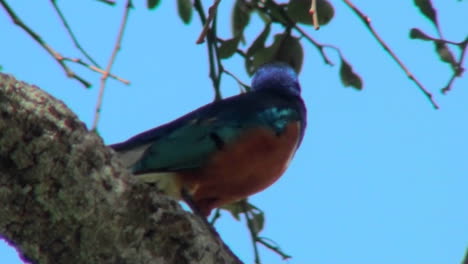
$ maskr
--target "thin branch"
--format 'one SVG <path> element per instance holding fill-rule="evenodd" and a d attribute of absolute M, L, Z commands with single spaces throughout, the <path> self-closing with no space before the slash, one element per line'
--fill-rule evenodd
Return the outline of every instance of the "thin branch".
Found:
<path fill-rule="evenodd" d="M 410 37 L 429 41 L 433 41 L 436 44 L 443 43 L 448 50 L 449 48 L 447 44 L 455 46 L 460 49 L 460 54 L 458 60 L 453 59 L 453 61 L 449 60 L 450 65 L 452 66 L 453 72 L 446 86 L 440 90 L 444 94 L 450 91 L 454 81 L 457 77 L 461 77 L 464 71 L 463 64 L 465 56 L 468 43 L 468 36 L 464 41 L 458 42 L 448 40 L 440 38 L 435 38 L 419 31 L 418 29 L 412 29 Z M 450 56 L 452 59 L 452 55 L 450 51 L 447 52 L 450 52 Z M 416 30 L 414 34 L 413 30 Z M 439 34 L 440 36 L 440 31 Z"/>
<path fill-rule="evenodd" d="M 221 0 L 215 0 L 215 1 L 211 7 L 209 9 L 208 14 L 208 18 L 204 24 L 203 30 L 202 31 L 199 37 L 196 42 L 196 44 L 202 44 L 204 41 L 209 30 L 210 25 L 216 14 L 217 8 Z"/>
<path fill-rule="evenodd" d="M 259 237 L 257 241 L 259 243 L 278 254 L 283 258 L 283 260 L 289 259 L 292 257 L 289 255 L 284 253 L 278 246 L 274 246 L 271 244 L 265 241 L 265 238 Z"/>
<path fill-rule="evenodd" d="M 101 68 L 101 66 L 84 50 L 81 46 L 76 37 L 72 31 L 70 26 L 69 25 L 62 12 L 59 8 L 56 2 L 56 0 L 50 0 L 62 23 L 67 31 L 73 42 L 76 48 L 92 63 L 99 68 Z"/>
<path fill-rule="evenodd" d="M 305 37 L 314 47 L 316 47 L 323 59 L 325 64 L 334 66 L 333 62 L 328 58 L 328 57 L 325 52 L 325 48 L 331 48 L 336 50 L 338 51 L 340 50 L 336 47 L 331 45 L 327 45 L 321 44 L 320 43 L 316 41 L 294 22 L 284 10 L 284 9 L 280 8 L 276 2 L 271 0 L 269 0 L 265 2 L 267 3 L 270 8 L 275 8 L 282 17 L 287 23 L 288 24 L 284 26 L 288 26 L 293 28 L 298 32 L 299 32 L 301 36 Z M 260 9 L 265 9 L 266 5 L 265 7 L 263 7 L 259 5 L 256 7 Z M 272 17 L 276 16 L 275 15 L 275 13 L 270 13 L 268 14 Z M 275 19 L 281 21 L 281 19 L 277 18 Z"/>
<path fill-rule="evenodd" d="M 313 24 L 315 30 L 318 30 L 320 27 L 318 20 L 318 14 L 316 6 L 316 1 L 318 0 L 312 0 L 311 5 L 309 12 L 312 16 L 312 20 Z"/>
<path fill-rule="evenodd" d="M 208 30 L 206 35 L 207 43 L 207 47 L 209 60 L 210 70 L 209 76 L 212 81 L 215 94 L 215 101 L 220 100 L 222 97 L 220 91 L 220 86 L 223 68 L 219 57 L 216 42 L 216 11 L 213 18 L 213 23 L 212 28 Z M 196 10 L 199 15 L 202 24 L 206 24 L 207 20 L 204 11 L 203 6 L 200 0 L 194 0 L 194 6 Z"/>
<path fill-rule="evenodd" d="M 85 67 L 89 69 L 98 73 L 102 74 L 106 73 L 104 72 L 106 71 L 96 66 L 88 64 L 82 61 L 81 59 L 77 58 L 70 58 L 64 57 L 62 58 L 64 61 L 68 61 L 76 63 Z M 127 85 L 131 84 L 130 83 L 130 81 L 111 73 L 109 73 L 109 77 L 110 77 L 123 83 Z"/>
<path fill-rule="evenodd" d="M 440 42 L 452 45 L 459 46 L 460 46 L 460 47 L 464 45 L 464 41 L 460 42 L 456 42 L 444 39 L 436 38 L 430 37 L 432 36 L 424 35 L 425 39 L 426 37 L 428 41 L 429 40 L 436 42 Z"/>
<path fill-rule="evenodd" d="M 444 38 L 439 24 L 437 20 L 436 27 L 436 29 L 440 38 Z"/>
<path fill-rule="evenodd" d="M 209 222 L 209 223 L 212 227 L 221 216 L 220 210 L 221 210 L 220 208 L 216 208 L 214 214 L 212 218 Z"/>
<path fill-rule="evenodd" d="M 387 52 L 397 63 L 400 67 L 413 82 L 417 85 L 420 90 L 428 99 L 435 109 L 439 109 L 439 107 L 435 101 L 432 94 L 425 88 L 419 80 L 414 77 L 414 76 L 408 69 L 405 65 L 389 47 L 385 42 L 375 30 L 371 24 L 371 20 L 368 16 L 363 13 L 356 7 L 354 5 L 350 0 L 343 0 L 353 11 L 362 21 L 370 31 L 379 43 Z"/>
<path fill-rule="evenodd" d="M 34 40 L 51 55 L 62 68 L 65 72 L 68 77 L 75 79 L 81 83 L 81 84 L 87 88 L 91 87 L 90 83 L 81 77 L 76 74 L 64 63 L 63 56 L 46 43 L 44 42 L 42 38 L 22 21 L 4 0 L 1 0 L 0 3 L 6 11 L 12 20 L 14 24 L 15 24 L 21 28 Z"/>
<path fill-rule="evenodd" d="M 236 51 L 237 55 L 238 54 L 245 59 L 246 59 L 247 56 L 245 52 L 238 48 Z"/>
<path fill-rule="evenodd" d="M 333 49 L 338 52 L 341 57 L 341 50 L 337 47 L 332 45 L 326 44 L 322 44 L 318 42 L 315 40 L 300 27 L 296 25 L 292 26 L 296 31 L 300 33 L 301 36 L 306 38 L 314 47 L 316 47 L 319 52 L 324 60 L 325 63 L 329 65 L 334 66 L 334 63 L 330 60 L 325 52 L 325 48 L 329 48 Z"/>
<path fill-rule="evenodd" d="M 259 237 L 258 234 L 259 233 L 258 228 L 255 227 L 255 223 L 252 220 L 256 217 L 252 210 L 255 210 L 262 214 L 264 213 L 259 209 L 251 204 L 249 204 L 247 198 L 241 202 L 242 209 L 246 219 L 252 241 L 254 249 L 255 263 L 260 263 L 260 258 L 257 243 L 259 243 L 279 255 L 285 260 L 291 258 L 291 256 L 285 253 L 277 246 L 271 245 L 273 244 L 266 241 L 267 240 L 271 241 L 270 239 Z"/>
<path fill-rule="evenodd" d="M 217 31 L 216 33 L 217 25 L 217 16 L 216 13 L 214 19 L 213 24 L 213 28 L 210 32 L 209 41 L 214 53 L 216 61 L 217 72 L 217 76 L 216 81 L 214 79 L 213 81 L 215 84 L 215 100 L 219 100 L 222 98 L 221 91 L 221 84 L 222 74 L 224 70 L 219 53 L 219 48 L 216 41 L 217 37 Z"/>
<path fill-rule="evenodd" d="M 466 54 L 468 43 L 468 38 L 464 41 L 458 45 L 461 49 L 460 56 L 458 62 L 456 66 L 456 71 L 453 73 L 446 86 L 440 90 L 444 94 L 445 94 L 450 91 L 453 83 L 456 78 L 462 76 L 462 75 L 464 71 L 463 64 Z"/>
<path fill-rule="evenodd" d="M 439 38 L 438 39 L 427 36 L 428 38 L 433 40 L 436 43 L 442 43 L 455 45 L 459 45 L 463 43 L 463 42 L 458 44 L 454 42 L 446 40 L 445 40 L 440 26 L 438 17 L 437 12 L 434 11 L 434 20 L 432 21 L 437 33 Z M 453 83 L 456 77 L 458 77 L 463 71 L 463 69 L 460 64 L 456 64 L 458 65 L 454 65 L 458 68 L 454 68 L 454 72 L 451 77 L 446 87 L 445 87 L 440 91 L 444 94 L 450 90 Z M 454 57 L 452 52 L 448 46 L 446 46 L 446 51 L 450 57 Z M 433 9 L 431 1 L 427 1 L 429 2 L 430 9 Z M 461 58 L 463 58 L 464 46 L 461 54 Z M 449 62 L 450 63 L 452 67 L 453 66 L 453 62 Z"/>
<path fill-rule="evenodd" d="M 106 68 L 104 73 L 102 75 L 100 84 L 100 88 L 97 102 L 95 110 L 95 115 L 92 128 L 93 131 L 96 131 L 101 109 L 103 96 L 105 88 L 106 81 L 108 77 L 117 54 L 120 49 L 122 40 L 130 10 L 133 6 L 132 1 L 128 0 L 125 5 L 123 17 L 121 22 L 119 32 L 115 44 L 113 51 Z"/>
<path fill-rule="evenodd" d="M 436 21 L 432 21 L 435 23 L 433 23 L 436 29 L 438 36 L 442 39 L 444 38 L 439 23 L 437 12 L 434 13 L 435 17 L 434 16 L 435 20 Z M 432 9 L 432 2 L 431 4 L 429 0 L 429 4 L 431 7 Z"/>
<path fill-rule="evenodd" d="M 252 244 L 254 251 L 255 263 L 257 264 L 261 264 L 259 252 L 258 250 L 257 243 L 258 238 L 254 230 L 256 230 L 255 229 L 251 220 L 251 217 L 249 217 L 249 210 L 247 206 L 247 200 L 243 200 L 245 201 L 242 201 L 242 205 L 245 217 L 247 223 L 251 238 Z"/>
<path fill-rule="evenodd" d="M 251 90 L 250 86 L 239 79 L 239 78 L 229 71 L 223 68 L 223 73 L 224 73 L 228 75 L 234 79 L 243 89 L 241 89 L 241 92 L 247 92 Z"/>

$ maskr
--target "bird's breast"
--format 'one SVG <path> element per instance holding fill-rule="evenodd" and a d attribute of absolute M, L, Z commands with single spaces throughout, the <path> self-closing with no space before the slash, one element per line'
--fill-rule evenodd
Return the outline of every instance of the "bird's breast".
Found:
<path fill-rule="evenodd" d="M 208 212 L 212 209 L 234 201 L 239 200 L 262 190 L 274 183 L 285 171 L 296 150 L 301 134 L 300 122 L 295 121 L 286 125 L 282 133 L 278 134 L 274 131 L 266 127 L 259 127 L 248 130 L 231 143 L 225 145 L 211 157 L 207 164 L 201 168 L 182 172 L 180 174 L 181 181 L 192 190 L 194 200 L 198 205 L 202 211 Z"/>

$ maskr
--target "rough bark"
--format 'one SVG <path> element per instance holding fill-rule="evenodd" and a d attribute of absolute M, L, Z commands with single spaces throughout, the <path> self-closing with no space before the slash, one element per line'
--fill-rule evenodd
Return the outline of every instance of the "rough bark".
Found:
<path fill-rule="evenodd" d="M 63 103 L 37 88 L 16 80 L 10 76 L 0 73 L 0 235 L 14 245 L 26 260 L 35 263 L 165 263 L 238 263 L 212 235 L 197 217 L 182 210 L 176 201 L 158 193 L 154 188 L 136 182 L 123 168 L 111 150 L 105 146 L 99 136 L 89 131 Z"/>

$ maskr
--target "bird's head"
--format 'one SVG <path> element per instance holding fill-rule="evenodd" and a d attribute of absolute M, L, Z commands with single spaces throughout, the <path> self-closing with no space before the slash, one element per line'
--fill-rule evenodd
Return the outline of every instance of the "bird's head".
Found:
<path fill-rule="evenodd" d="M 257 70 L 253 78 L 252 83 L 252 91 L 267 90 L 275 90 L 284 93 L 291 94 L 299 96 L 301 91 L 299 83 L 297 74 L 292 67 L 285 63 L 277 62 L 269 63 L 262 66 Z"/>

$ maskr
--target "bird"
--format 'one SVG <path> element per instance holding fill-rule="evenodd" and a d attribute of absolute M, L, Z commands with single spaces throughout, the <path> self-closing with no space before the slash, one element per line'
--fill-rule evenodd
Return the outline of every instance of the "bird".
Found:
<path fill-rule="evenodd" d="M 199 212 L 205 217 L 209 216 L 213 209 L 241 200 L 270 186 L 284 173 L 302 141 L 306 126 L 306 107 L 301 97 L 301 89 L 297 74 L 290 65 L 279 62 L 272 62 L 259 67 L 253 77 L 250 91 L 207 104 L 173 121 L 137 135 L 121 143 L 110 145 L 128 169 L 143 182 L 154 183 L 167 194 L 179 200 L 184 200 L 184 191 L 189 195 Z"/>

